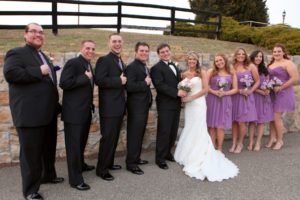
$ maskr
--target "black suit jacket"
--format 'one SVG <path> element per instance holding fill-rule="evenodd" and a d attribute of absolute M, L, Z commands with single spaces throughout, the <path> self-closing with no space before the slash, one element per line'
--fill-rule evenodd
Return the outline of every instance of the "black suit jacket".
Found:
<path fill-rule="evenodd" d="M 60 86 L 63 90 L 62 121 L 74 124 L 85 124 L 90 118 L 91 113 L 93 106 L 93 84 L 90 80 L 85 74 L 85 70 L 89 70 L 89 62 L 81 55 L 77 57 L 69 60 L 65 65 L 62 72 L 60 79 Z"/>
<path fill-rule="evenodd" d="M 178 91 L 177 87 L 179 82 L 181 81 L 180 72 L 175 66 L 175 68 L 177 72 L 177 76 L 176 76 L 167 64 L 161 60 L 151 68 L 151 75 L 152 81 L 156 89 L 157 93 L 156 101 L 158 110 L 176 110 L 180 109 L 181 105 L 181 101 L 180 97 L 177 96 L 178 92 Z"/>
<path fill-rule="evenodd" d="M 132 113 L 147 113 L 149 109 L 150 105 L 151 107 L 152 97 L 150 88 L 151 87 L 146 84 L 145 79 L 147 75 L 148 72 L 149 75 L 149 72 L 145 65 L 145 64 L 140 61 L 136 59 L 134 61 L 127 66 L 125 72 L 127 79 L 126 90 L 127 88 L 127 109 L 129 114 Z M 147 73 L 146 70 L 147 69 Z"/>
<path fill-rule="evenodd" d="M 95 75 L 95 84 L 98 85 L 99 93 L 99 112 L 101 117 L 115 117 L 124 115 L 125 109 L 125 86 L 122 84 L 120 76 L 123 72 L 120 68 L 118 64 L 118 57 L 111 52 L 107 55 L 99 58 L 96 64 Z"/>
<path fill-rule="evenodd" d="M 13 49 L 7 52 L 5 59 L 4 70 L 4 74 L 5 78 L 9 84 L 9 97 L 10 107 L 14 124 L 17 127 L 35 127 L 48 125 L 56 114 L 57 114 L 59 105 L 58 100 L 57 84 L 56 75 L 53 69 L 53 65 L 48 60 L 48 64 L 51 69 L 53 77 L 53 82 L 48 75 L 43 75 L 39 67 L 43 64 L 38 55 L 36 49 L 28 45 L 22 47 Z M 46 59 L 48 58 L 44 55 Z"/>

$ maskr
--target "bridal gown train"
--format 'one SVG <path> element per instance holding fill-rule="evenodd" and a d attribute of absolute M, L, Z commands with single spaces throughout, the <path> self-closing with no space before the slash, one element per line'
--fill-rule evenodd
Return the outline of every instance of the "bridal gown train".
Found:
<path fill-rule="evenodd" d="M 185 125 L 180 136 L 175 152 L 174 156 L 176 161 L 183 166 L 183 170 L 185 174 L 191 177 L 202 180 L 206 178 L 210 181 L 220 181 L 237 176 L 239 170 L 237 166 L 232 162 L 225 157 L 223 153 L 215 149 L 213 145 L 210 137 L 207 130 L 206 117 L 206 104 L 205 97 L 203 96 L 185 104 Z M 190 80 L 192 83 L 192 90 L 189 95 L 192 95 L 198 92 L 202 89 L 202 80 L 198 77 L 194 77 Z"/>

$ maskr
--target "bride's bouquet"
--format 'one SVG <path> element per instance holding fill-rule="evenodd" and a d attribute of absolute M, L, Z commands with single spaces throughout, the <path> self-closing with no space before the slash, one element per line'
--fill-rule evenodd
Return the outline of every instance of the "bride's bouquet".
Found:
<path fill-rule="evenodd" d="M 190 80 L 186 79 L 182 80 L 180 83 L 179 81 L 178 88 L 180 90 L 182 90 L 188 93 L 192 90 L 192 84 Z"/>

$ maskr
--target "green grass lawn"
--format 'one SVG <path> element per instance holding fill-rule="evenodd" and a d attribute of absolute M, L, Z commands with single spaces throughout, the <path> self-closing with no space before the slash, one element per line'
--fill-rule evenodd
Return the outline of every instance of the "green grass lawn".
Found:
<path fill-rule="evenodd" d="M 236 48 L 241 47 L 245 48 L 248 53 L 258 48 L 253 45 L 241 43 L 230 42 L 200 38 L 176 36 L 171 36 L 148 34 L 122 32 L 121 34 L 124 39 L 124 51 L 132 51 L 136 42 L 141 41 L 145 41 L 149 43 L 152 51 L 156 51 L 156 46 L 162 42 L 166 42 L 170 44 L 173 52 L 181 53 L 182 52 L 195 51 L 201 53 L 215 53 L 219 52 L 232 55 Z M 79 44 L 81 40 L 90 39 L 95 41 L 97 45 L 97 52 L 104 53 L 108 51 L 107 42 L 108 35 L 113 32 L 109 31 L 92 29 L 60 29 L 58 35 L 56 36 L 52 34 L 51 30 L 45 30 L 45 43 L 43 50 L 52 53 L 77 52 L 79 49 Z M 0 52 L 5 52 L 12 48 L 24 45 L 23 34 L 23 30 L 0 30 Z M 266 54 L 271 52 L 263 49 L 262 49 Z"/>

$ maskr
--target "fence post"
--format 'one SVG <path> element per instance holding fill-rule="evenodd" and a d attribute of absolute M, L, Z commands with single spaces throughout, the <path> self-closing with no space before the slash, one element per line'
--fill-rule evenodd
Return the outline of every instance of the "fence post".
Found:
<path fill-rule="evenodd" d="M 57 0 L 53 0 L 52 3 L 52 32 L 55 36 L 56 35 L 58 34 L 57 19 Z"/>
<path fill-rule="evenodd" d="M 120 33 L 120 30 L 122 26 L 122 21 L 121 23 L 122 17 L 122 2 L 118 1 L 118 9 L 117 24 L 117 32 Z"/>
<path fill-rule="evenodd" d="M 174 35 L 175 29 L 175 9 L 173 6 L 171 9 L 171 35 Z"/>
<path fill-rule="evenodd" d="M 221 27 L 222 21 L 222 15 L 220 14 L 217 15 L 217 19 L 218 25 L 216 27 L 216 35 L 215 39 L 218 40 L 220 36 Z"/>

